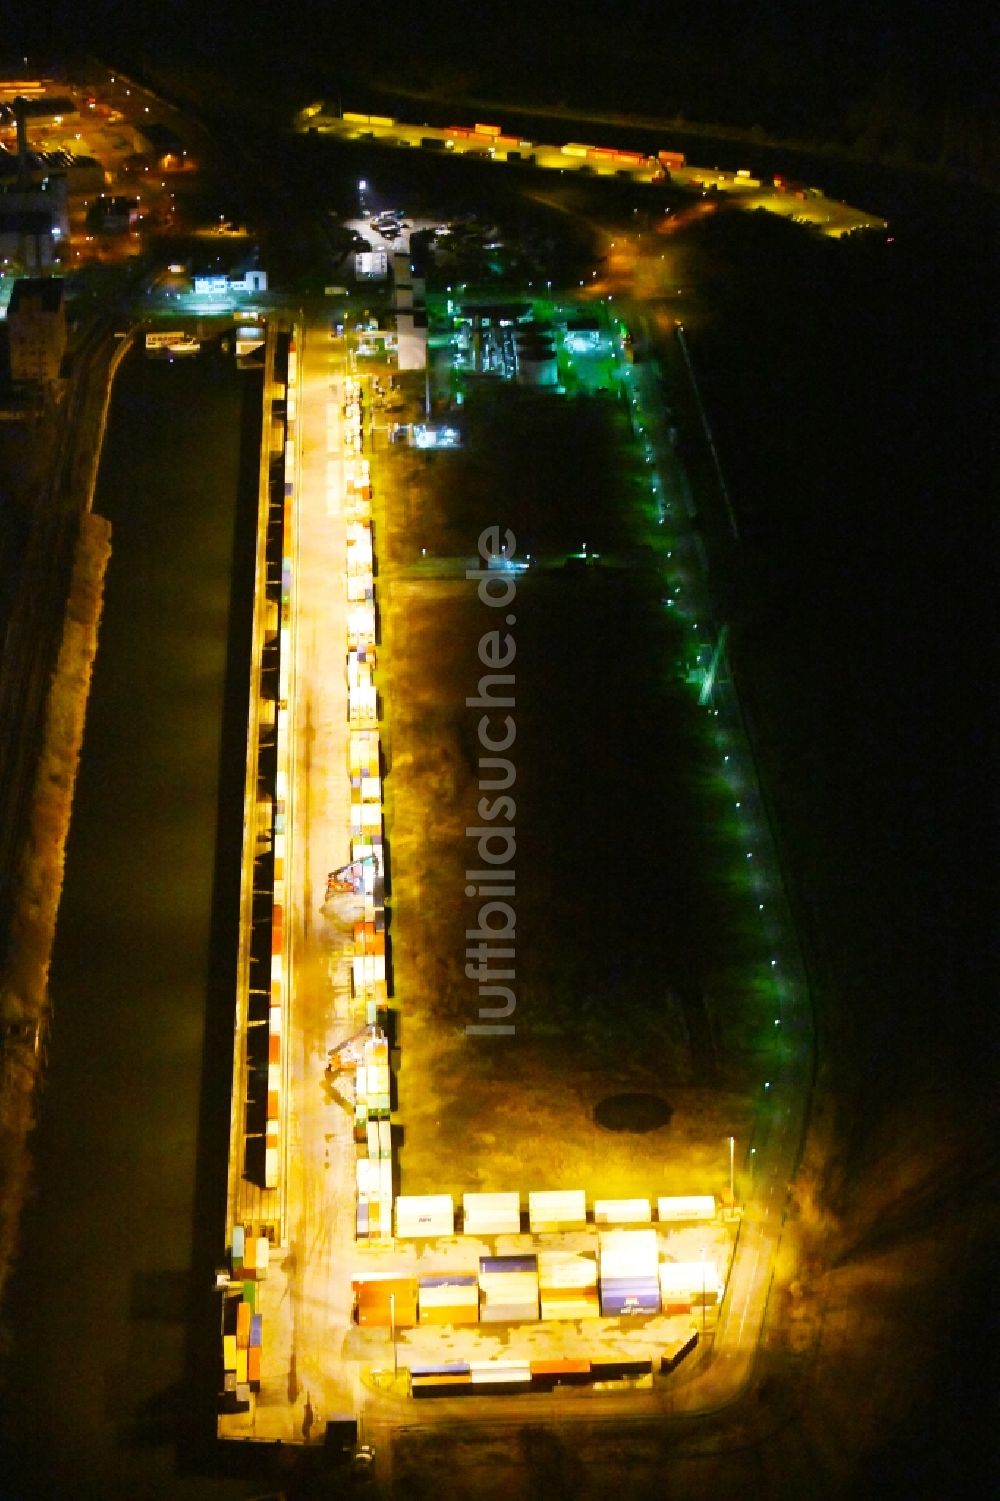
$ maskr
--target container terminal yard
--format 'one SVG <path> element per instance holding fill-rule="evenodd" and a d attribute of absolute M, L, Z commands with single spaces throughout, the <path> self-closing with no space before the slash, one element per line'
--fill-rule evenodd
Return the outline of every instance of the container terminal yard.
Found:
<path fill-rule="evenodd" d="M 301 1440 L 304 1402 L 314 1423 L 353 1421 L 366 1430 L 418 1397 L 600 1387 L 659 1402 L 676 1369 L 686 1377 L 668 1400 L 695 1408 L 739 1390 L 750 1369 L 763 1315 L 791 1155 L 796 1151 L 804 1053 L 795 1049 L 785 1064 L 788 1104 L 760 1156 L 749 1204 L 736 1202 L 732 1140 L 728 1175 L 666 1195 L 652 1159 L 647 1193 L 630 1198 L 596 1198 L 584 1182 L 569 1190 L 531 1182 L 505 1184 L 502 1191 L 410 1194 L 398 1160 L 395 1113 L 398 1019 L 406 1016 L 406 997 L 393 994 L 390 930 L 392 826 L 386 827 L 382 795 L 393 774 L 385 732 L 394 708 L 386 699 L 379 549 L 387 450 L 373 447 L 376 367 L 360 364 L 327 315 L 269 330 L 257 555 L 254 663 L 248 721 L 243 897 L 225 1263 L 218 1271 L 220 1436 L 227 1439 Z M 620 373 L 637 405 L 644 397 L 642 372 L 627 359 L 628 329 L 613 323 Z M 484 572 L 502 576 L 510 566 L 493 531 L 479 539 Z M 703 673 L 699 680 L 710 716 L 726 699 Z M 782 1014 L 791 1033 L 793 983 Z M 288 1371 L 295 1371 L 298 1398 L 290 1401 Z"/>
<path fill-rule="evenodd" d="M 532 339 L 450 299 L 419 360 L 410 286 L 391 330 L 345 329 L 344 310 L 254 295 L 234 333 L 237 357 L 263 344 L 264 387 L 247 725 L 240 913 L 225 1239 L 218 1251 L 218 1435 L 225 1440 L 301 1442 L 342 1421 L 365 1433 L 401 1421 L 415 1399 L 488 1393 L 500 1398 L 567 1387 L 560 1400 L 598 1389 L 653 1411 L 700 1411 L 742 1391 L 754 1363 L 805 1109 L 810 1051 L 808 1007 L 794 943 L 782 929 L 780 883 L 725 654 L 725 629 L 713 619 L 692 503 L 652 365 L 632 358 L 641 319 L 593 300 L 598 287 L 564 301 L 530 297 Z M 464 380 L 518 366 L 554 392 L 572 366 L 573 391 L 619 398 L 641 457 L 670 611 L 690 644 L 688 686 L 705 717 L 752 868 L 753 894 L 782 967 L 763 990 L 787 1045 L 768 1065 L 766 1131 L 718 1139 L 715 1169 L 668 1182 L 654 1152 L 642 1187 L 614 1196 L 581 1178 L 571 1187 L 536 1176 L 453 1192 L 411 1192 L 400 1147 L 407 1125 L 396 1106 L 408 1000 L 393 986 L 393 885 L 408 873 L 393 864 L 391 642 L 385 538 L 398 523 L 388 425 L 375 419 L 397 377 L 452 401 Z M 655 185 L 670 175 L 681 186 L 727 190 L 745 206 L 799 213 L 829 235 L 882 222 L 776 179 L 773 193 L 745 175 L 700 175 L 676 152 L 649 157 L 574 143 L 555 148 L 504 138 L 497 126 L 417 127 L 312 108 L 301 113 L 298 129 Z M 215 292 L 180 292 L 166 280 L 148 287 L 142 311 L 146 353 L 154 357 L 198 356 L 209 333 Z M 458 580 L 514 576 L 529 563 L 510 556 L 495 526 L 481 533 L 478 556 L 433 561 Z M 642 252 L 625 234 L 612 241 L 607 273 L 625 293 Z M 446 446 L 457 434 L 429 423 L 409 428 L 412 447 Z M 398 285 L 411 273 L 407 251 L 385 235 Z M 227 294 L 265 291 L 267 278 L 225 280 Z M 149 329 L 149 312 L 182 317 L 186 328 Z M 552 319 L 566 331 L 558 359 L 552 347 Z"/>
<path fill-rule="evenodd" d="M 257 646 L 249 715 L 244 902 L 234 1074 L 227 1276 L 221 1276 L 222 1436 L 287 1437 L 290 1411 L 284 1393 L 293 1341 L 314 1408 L 334 1415 L 357 1412 L 364 1379 L 409 1373 L 413 1395 L 469 1384 L 502 1387 L 641 1374 L 690 1350 L 715 1315 L 731 1257 L 733 1220 L 721 1218 L 713 1194 L 658 1198 L 654 1225 L 651 1199 L 588 1202 L 586 1191 L 517 1190 L 463 1197 L 398 1195 L 393 1163 L 384 830 L 377 677 L 378 589 L 373 531 L 377 472 L 365 444 L 368 377 L 353 376 L 324 326 L 282 333 L 270 340 L 267 389 L 273 419 L 265 427 L 257 574 Z M 338 1037 L 314 1033 L 317 930 L 331 917 L 344 936 L 341 954 L 317 983 L 335 999 Z M 329 1113 L 322 1082 L 350 1108 Z M 306 1261 L 290 1265 L 289 1244 L 310 1246 Z M 642 1329 L 623 1330 L 620 1320 L 641 1315 Z M 319 349 L 313 367 L 299 357 L 302 347 Z M 303 1319 L 315 1322 L 315 1340 L 303 1338 Z"/>

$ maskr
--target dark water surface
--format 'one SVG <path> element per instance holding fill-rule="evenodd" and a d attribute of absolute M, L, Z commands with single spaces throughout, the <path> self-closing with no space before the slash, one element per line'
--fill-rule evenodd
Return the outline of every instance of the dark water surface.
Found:
<path fill-rule="evenodd" d="M 211 1039 L 226 1035 L 226 933 L 211 929 L 216 848 L 228 839 L 232 796 L 219 797 L 229 632 L 231 578 L 243 559 L 233 533 L 241 494 L 254 503 L 260 378 L 235 371 L 214 354 L 183 365 L 153 362 L 133 351 L 116 385 L 95 507 L 113 522 L 113 552 L 71 834 L 51 979 L 54 1013 L 51 1058 L 34 1145 L 37 1192 L 24 1221 L 23 1251 L 5 1312 L 12 1345 L 3 1366 L 3 1497 L 223 1497 L 231 1486 L 177 1473 L 197 1462 L 198 1404 L 214 1368 L 195 1349 L 212 1328 L 211 1257 L 223 1247 L 224 1176 L 201 1172 L 200 1152 L 225 1158 L 228 1090 L 225 1078 L 205 1092 L 214 1105 L 202 1114 L 203 1071 L 225 1059 Z M 226 793 L 241 797 L 239 740 L 222 771 Z M 186 1379 L 188 1364 L 201 1371 L 202 1388 Z"/>

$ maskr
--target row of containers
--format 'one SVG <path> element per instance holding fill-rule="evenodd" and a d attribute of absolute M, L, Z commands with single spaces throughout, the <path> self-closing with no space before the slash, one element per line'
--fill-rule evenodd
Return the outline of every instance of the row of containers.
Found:
<path fill-rule="evenodd" d="M 524 1229 L 534 1234 L 582 1229 L 588 1226 L 640 1225 L 653 1223 L 653 1201 L 648 1198 L 608 1199 L 596 1200 L 590 1213 L 585 1190 L 530 1191 L 526 1216 L 522 1210 L 520 1192 L 470 1193 L 463 1195 L 460 1230 L 462 1234 L 481 1237 L 521 1233 Z M 454 1197 L 443 1195 L 399 1196 L 396 1202 L 396 1237 L 403 1239 L 450 1237 L 458 1230 Z M 708 1195 L 661 1196 L 655 1201 L 658 1223 L 675 1225 L 714 1222 L 717 1214 L 716 1196 Z"/>
<path fill-rule="evenodd" d="M 261 739 L 257 747 L 259 808 L 270 807 L 266 849 L 255 854 L 250 986 L 244 1043 L 246 1052 L 243 1173 L 248 1180 L 267 1190 L 279 1188 L 284 994 L 286 814 L 290 743 L 287 702 L 290 687 L 295 449 L 295 393 L 298 385 L 297 352 L 293 335 L 280 334 L 275 342 L 272 446 L 275 450 L 268 496 L 268 523 L 265 547 L 266 599 L 264 654 L 261 666 Z"/>
<path fill-rule="evenodd" d="M 359 1240 L 391 1236 L 393 1220 L 393 1191 L 389 1043 L 376 1021 L 387 1009 L 390 988 L 385 911 L 385 854 L 378 694 L 375 681 L 377 623 L 370 463 L 364 456 L 364 410 L 361 384 L 349 377 L 345 384 L 345 444 L 354 455 L 345 460 L 346 497 L 347 641 L 348 771 L 350 782 L 351 864 L 331 874 L 332 888 L 362 898 L 362 917 L 354 923 L 351 962 L 351 989 L 358 1017 L 363 1016 L 367 1033 L 360 1048 L 347 1053 L 343 1061 L 355 1067 L 356 1235 Z"/>
<path fill-rule="evenodd" d="M 607 1383 L 642 1382 L 652 1376 L 653 1358 L 584 1357 L 528 1360 L 505 1359 L 477 1362 L 420 1363 L 410 1366 L 410 1387 L 413 1398 L 519 1393 L 528 1390 L 551 1391 L 560 1386 L 593 1386 Z M 658 1363 L 662 1373 L 671 1372 L 698 1347 L 698 1331 L 692 1331 L 662 1352 Z"/>
<path fill-rule="evenodd" d="M 393 1183 L 392 1138 L 390 1120 L 390 1072 L 388 1040 L 377 1030 L 365 1040 L 362 1057 L 355 1074 L 355 1140 L 359 1155 L 356 1162 L 357 1205 L 356 1214 L 356 1236 L 358 1240 L 381 1239 L 391 1235 L 393 1219 Z"/>
<path fill-rule="evenodd" d="M 478 1271 L 444 1271 L 411 1277 L 390 1272 L 358 1274 L 353 1281 L 355 1319 L 361 1327 L 405 1328 L 420 1325 L 501 1324 L 685 1314 L 717 1305 L 725 1289 L 716 1263 L 703 1256 L 695 1261 L 661 1260 L 656 1229 L 608 1231 L 599 1234 L 597 1251 L 540 1250 L 532 1253 L 479 1257 Z"/>
<path fill-rule="evenodd" d="M 258 1307 L 259 1285 L 269 1271 L 270 1243 L 267 1237 L 249 1234 L 244 1226 L 238 1225 L 234 1227 L 230 1252 L 230 1280 L 225 1292 L 222 1311 L 223 1395 L 226 1404 L 233 1410 L 241 1410 L 249 1404 L 251 1393 L 260 1389 L 263 1342 L 263 1319 Z"/>

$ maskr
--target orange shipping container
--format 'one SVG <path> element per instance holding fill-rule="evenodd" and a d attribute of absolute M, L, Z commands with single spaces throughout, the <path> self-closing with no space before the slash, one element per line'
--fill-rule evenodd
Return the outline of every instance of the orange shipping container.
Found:
<path fill-rule="evenodd" d="M 251 1347 L 247 1353 L 247 1364 L 248 1380 L 252 1383 L 260 1381 L 261 1359 L 261 1351 L 259 1347 Z"/>
<path fill-rule="evenodd" d="M 240 1300 L 237 1310 L 237 1323 L 236 1342 L 238 1351 L 248 1349 L 251 1321 L 251 1311 L 249 1305 Z"/>
<path fill-rule="evenodd" d="M 536 1376 L 582 1374 L 589 1374 L 591 1368 L 590 1359 L 567 1359 L 537 1360 L 531 1361 L 530 1365 L 531 1375 Z"/>
<path fill-rule="evenodd" d="M 359 1325 L 389 1327 L 391 1319 L 390 1296 L 395 1300 L 394 1316 L 397 1327 L 414 1327 L 417 1322 L 417 1285 L 414 1278 L 385 1278 L 381 1279 L 356 1279 L 353 1285 L 358 1299 L 358 1321 Z"/>

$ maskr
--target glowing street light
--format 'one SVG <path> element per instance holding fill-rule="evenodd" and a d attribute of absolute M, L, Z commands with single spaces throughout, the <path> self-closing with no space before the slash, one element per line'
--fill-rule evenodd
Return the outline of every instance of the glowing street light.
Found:
<path fill-rule="evenodd" d="M 705 1260 L 706 1254 L 705 1248 L 701 1248 L 702 1288 L 702 1298 L 701 1302 L 702 1310 L 702 1332 L 704 1335 L 705 1330 L 706 1310 L 706 1264 Z"/>

